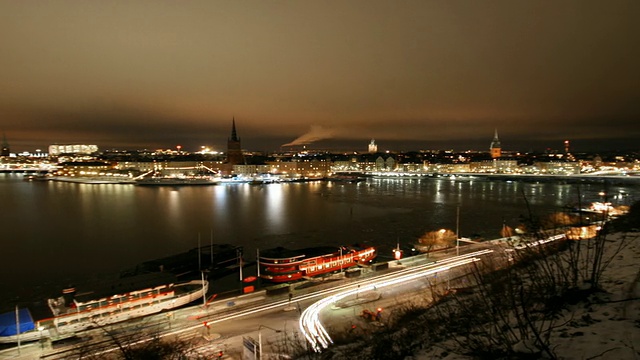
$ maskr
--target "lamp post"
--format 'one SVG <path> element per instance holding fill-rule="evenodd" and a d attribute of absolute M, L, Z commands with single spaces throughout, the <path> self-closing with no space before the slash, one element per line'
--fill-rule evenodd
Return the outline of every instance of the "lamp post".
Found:
<path fill-rule="evenodd" d="M 340 273 L 344 272 L 343 271 L 343 253 L 342 246 L 339 247 L 339 252 L 340 258 L 339 256 L 340 268 Z"/>
<path fill-rule="evenodd" d="M 207 311 L 206 293 L 205 288 L 205 283 L 204 272 L 205 271 L 201 270 L 201 277 L 202 289 L 203 307 L 204 310 Z"/>
<path fill-rule="evenodd" d="M 281 333 L 283 331 L 275 329 L 265 325 L 260 325 L 258 331 L 259 331 L 258 336 L 258 355 L 256 360 L 260 360 L 263 358 L 263 354 L 262 349 L 263 351 L 262 342 L 261 328 L 266 328 L 271 330 L 277 333 Z"/>
<path fill-rule="evenodd" d="M 16 332 L 17 344 L 18 354 L 21 354 L 20 346 L 21 348 L 20 335 L 21 331 L 20 329 L 19 310 L 18 304 L 17 306 L 16 304 L 15 311 L 16 328 Z"/>
<path fill-rule="evenodd" d="M 259 248 L 257 248 L 256 251 L 256 257 L 257 273 L 257 277 L 259 280 L 260 276 L 260 259 Z"/>
<path fill-rule="evenodd" d="M 460 240 L 459 231 L 459 216 L 460 208 L 461 207 L 457 206 L 456 226 L 456 256 L 459 256 L 459 238 Z"/>
<path fill-rule="evenodd" d="M 239 267 L 239 279 L 241 283 L 243 280 L 243 269 L 242 250 L 238 249 L 236 250 L 237 254 Z"/>
<path fill-rule="evenodd" d="M 37 329 L 39 332 L 39 337 L 40 337 L 39 341 L 41 346 L 41 350 L 44 350 L 44 344 L 43 333 L 44 327 L 40 325 L 40 326 L 37 327 Z"/>

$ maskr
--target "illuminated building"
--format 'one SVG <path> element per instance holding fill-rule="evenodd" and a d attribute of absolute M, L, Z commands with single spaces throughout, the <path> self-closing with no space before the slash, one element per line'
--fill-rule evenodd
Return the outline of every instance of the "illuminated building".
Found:
<path fill-rule="evenodd" d="M 485 173 L 513 173 L 517 172 L 518 167 L 517 160 L 506 160 L 492 159 L 494 160 L 489 160 L 474 162 L 470 163 L 470 169 L 472 172 Z"/>
<path fill-rule="evenodd" d="M 559 175 L 573 175 L 580 174 L 580 170 L 581 168 L 580 163 L 576 162 L 554 161 L 550 161 L 546 162 L 534 162 L 534 166 L 538 169 L 540 173 L 544 174 Z"/>
<path fill-rule="evenodd" d="M 491 157 L 495 159 L 501 157 L 501 144 L 498 135 L 497 129 L 495 129 L 495 132 L 494 137 L 491 143 L 490 148 Z"/>
<path fill-rule="evenodd" d="M 269 173 L 276 175 L 280 175 L 289 178 L 320 178 L 328 176 L 331 171 L 331 167 L 332 163 L 330 161 L 318 160 L 305 160 L 303 161 L 270 161 L 266 163 L 270 168 Z"/>
<path fill-rule="evenodd" d="M 49 152 L 50 156 L 57 156 L 63 154 L 90 154 L 94 153 L 98 151 L 98 146 L 96 145 L 75 144 L 71 145 L 49 145 Z"/>
<path fill-rule="evenodd" d="M 378 171 L 392 171 L 396 169 L 396 162 L 394 158 L 390 156 L 386 159 L 385 159 L 381 156 L 380 156 L 376 159 L 375 164 L 375 170 Z"/>
<path fill-rule="evenodd" d="M 374 139 L 372 139 L 368 146 L 368 152 L 371 153 L 376 153 L 378 150 L 378 148 L 376 144 Z"/>
<path fill-rule="evenodd" d="M 243 164 L 238 165 L 233 165 L 233 174 L 248 177 L 252 177 L 263 174 L 267 174 L 271 171 L 271 166 L 265 164 L 259 165 Z"/>
<path fill-rule="evenodd" d="M 105 175 L 105 173 L 110 171 L 114 169 L 113 165 L 106 162 L 100 161 L 71 161 L 60 164 L 61 168 L 58 170 L 57 175 L 68 176 L 86 176 Z"/>

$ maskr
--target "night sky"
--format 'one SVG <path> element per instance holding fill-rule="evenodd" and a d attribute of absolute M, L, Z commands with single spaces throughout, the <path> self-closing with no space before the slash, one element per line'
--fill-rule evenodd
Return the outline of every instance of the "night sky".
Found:
<path fill-rule="evenodd" d="M 309 148 L 366 150 L 367 143 L 374 137 L 381 150 L 454 149 L 487 150 L 497 127 L 504 150 L 529 150 L 560 149 L 567 138 L 575 150 L 638 149 L 640 103 L 640 1 L 490 1 L 455 0 L 429 1 L 158 1 L 0 1 L 0 127 L 13 151 L 35 150 L 56 143 L 93 143 L 104 149 L 170 148 L 179 145 L 194 151 L 204 144 L 224 150 L 234 116 L 245 150 L 278 150 L 282 144 L 307 142 Z"/>

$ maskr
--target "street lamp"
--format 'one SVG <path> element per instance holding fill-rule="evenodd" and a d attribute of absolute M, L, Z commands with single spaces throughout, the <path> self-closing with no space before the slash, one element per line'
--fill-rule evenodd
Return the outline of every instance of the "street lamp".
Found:
<path fill-rule="evenodd" d="M 456 256 L 459 256 L 459 238 L 460 240 L 459 231 L 459 218 L 460 208 L 461 207 L 457 206 L 456 223 Z"/>
<path fill-rule="evenodd" d="M 40 335 L 40 337 L 39 341 L 41 346 L 41 350 L 45 350 L 44 349 L 43 332 L 44 328 L 43 326 L 38 326 L 37 329 L 39 331 Z"/>
<path fill-rule="evenodd" d="M 261 330 L 262 328 L 266 328 L 271 330 L 277 333 L 281 333 L 283 331 L 275 329 L 265 325 L 260 325 L 258 331 L 259 331 L 258 338 L 258 342 L 259 348 L 257 360 L 261 360 L 263 355 L 262 348 L 262 339 Z"/>

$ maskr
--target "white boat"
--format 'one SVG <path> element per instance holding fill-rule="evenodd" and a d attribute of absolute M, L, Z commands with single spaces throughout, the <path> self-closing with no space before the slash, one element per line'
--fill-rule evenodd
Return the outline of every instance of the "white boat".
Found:
<path fill-rule="evenodd" d="M 67 337 L 89 328 L 103 326 L 145 316 L 163 311 L 180 307 L 202 298 L 208 290 L 208 281 L 195 280 L 187 282 L 162 285 L 110 296 L 85 300 L 80 300 L 72 297 L 76 289 L 65 289 L 61 297 L 48 299 L 46 303 L 52 317 L 34 321 L 29 310 L 25 308 L 0 315 L 0 343 L 11 343 L 33 341 L 45 338 L 57 339 Z"/>
<path fill-rule="evenodd" d="M 215 185 L 219 182 L 217 180 L 209 177 L 199 178 L 201 177 L 151 177 L 149 178 L 143 178 L 135 181 L 136 185 L 147 186 L 181 186 L 204 185 Z"/>
<path fill-rule="evenodd" d="M 75 177 L 71 176 L 48 176 L 46 180 L 62 182 L 78 183 L 83 184 L 132 184 L 136 182 L 130 177 L 122 176 L 124 177 L 108 176 L 79 176 Z"/>

